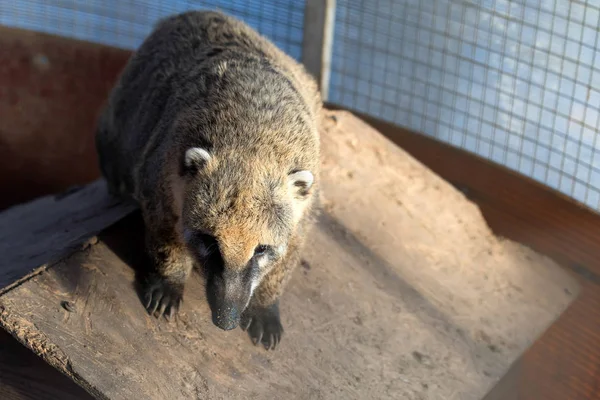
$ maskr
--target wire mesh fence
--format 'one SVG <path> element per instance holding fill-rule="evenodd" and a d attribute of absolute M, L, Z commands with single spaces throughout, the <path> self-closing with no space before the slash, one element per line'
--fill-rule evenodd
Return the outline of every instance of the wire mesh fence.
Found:
<path fill-rule="evenodd" d="M 600 210 L 600 36 L 600 1 L 592 0 L 337 0 L 329 96 L 330 101 L 426 134 L 511 168 L 552 187 L 595 209 Z M 126 0 L 26 0 L 0 2 L 0 24 L 35 30 L 126 48 L 136 48 L 159 18 L 190 9 L 220 9 L 244 20 L 267 36 L 296 59 L 301 60 L 305 0 L 206 0 L 200 1 Z"/>
<path fill-rule="evenodd" d="M 337 0 L 337 10 L 329 97 L 331 101 L 435 137 L 520 172 L 552 187 L 595 209 L 600 209 L 600 53 L 598 28 L 600 21 L 600 1 L 544 0 L 484 0 L 480 1 L 416 0 Z"/>
<path fill-rule="evenodd" d="M 300 59 L 301 55 L 304 9 L 304 0 L 198 0 L 194 1 L 184 0 L 24 0 L 20 1 L 0 1 L 0 25 L 15 27 L 75 38 L 122 48 L 133 49 L 137 48 L 149 33 L 157 20 L 173 14 L 195 9 L 218 9 L 241 19 L 271 39 L 281 48 L 296 59 Z"/>

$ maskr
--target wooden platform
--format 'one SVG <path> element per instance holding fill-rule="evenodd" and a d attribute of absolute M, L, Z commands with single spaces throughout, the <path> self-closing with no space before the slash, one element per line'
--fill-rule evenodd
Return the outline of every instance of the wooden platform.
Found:
<path fill-rule="evenodd" d="M 91 242 L 56 263 L 46 263 L 32 273 L 27 259 L 18 264 L 5 257 L 11 265 L 21 265 L 28 277 L 0 297 L 0 325 L 46 361 L 77 382 L 97 398 L 116 399 L 259 398 L 448 399 L 481 400 L 533 342 L 577 296 L 579 285 L 551 260 L 517 244 L 493 237 L 477 208 L 452 187 L 364 123 L 347 113 L 331 113 L 322 133 L 324 210 L 308 244 L 304 259 L 281 305 L 287 335 L 281 347 L 273 354 L 252 345 L 242 331 L 223 332 L 212 326 L 201 283 L 197 278 L 188 284 L 182 316 L 174 325 L 146 316 L 135 289 L 135 270 L 143 267 L 143 230 L 137 214 L 100 234 L 98 243 Z M 95 216 L 106 203 L 107 225 L 130 208 L 113 204 L 97 190 L 101 182 L 47 205 L 28 205 L 4 212 L 0 221 L 13 221 L 14 215 L 42 213 L 67 222 L 72 214 L 64 204 L 75 202 Z M 55 227 L 42 224 L 24 223 L 10 239 L 22 244 L 21 235 L 43 248 L 54 246 L 32 238 L 31 231 L 41 238 L 53 235 Z M 89 224 L 80 216 L 74 224 L 84 230 Z M 20 249 L 8 243 L 6 254 Z"/>
<path fill-rule="evenodd" d="M 551 190 L 489 162 L 420 135 L 369 119 L 380 130 L 437 173 L 465 191 L 480 208 L 488 223 L 495 232 L 528 245 L 552 257 L 573 271 L 583 285 L 583 292 L 563 315 L 525 355 L 514 374 L 520 400 L 600 400 L 600 245 L 600 216 L 576 205 Z M 47 35 L 0 27 L 0 183 L 0 187 L 7 189 L 0 200 L 0 209 L 40 195 L 59 192 L 74 184 L 88 182 L 98 176 L 93 149 L 92 129 L 97 110 L 129 55 L 127 51 Z M 82 394 L 68 379 L 61 376 L 9 336 L 0 334 L 0 397 L 12 400 L 33 399 L 82 398 Z M 33 154 L 28 150 L 41 144 L 46 151 Z M 503 398 L 513 400 L 516 395 Z"/>

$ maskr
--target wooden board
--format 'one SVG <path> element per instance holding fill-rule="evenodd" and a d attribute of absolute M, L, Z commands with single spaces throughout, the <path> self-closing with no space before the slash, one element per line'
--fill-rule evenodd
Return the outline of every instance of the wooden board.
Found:
<path fill-rule="evenodd" d="M 64 256 L 75 248 L 84 245 L 96 234 L 128 214 L 135 208 L 131 205 L 120 204 L 108 195 L 105 182 L 99 180 L 84 187 L 77 187 L 56 196 L 47 196 L 23 205 L 16 206 L 0 214 L 0 252 L 3 256 L 0 260 L 0 293 L 36 273 L 42 268 Z"/>
<path fill-rule="evenodd" d="M 195 276 L 188 287 L 181 318 L 175 325 L 147 317 L 134 289 L 134 268 L 140 267 L 142 229 L 136 213 L 100 235 L 99 242 L 51 266 L 0 297 L 0 324 L 14 336 L 99 398 L 327 398 L 482 399 L 530 344 L 559 316 L 578 292 L 578 285 L 552 261 L 510 241 L 497 239 L 487 228 L 478 209 L 459 192 L 359 120 L 346 113 L 331 114 L 323 134 L 323 178 L 325 209 L 308 244 L 304 260 L 282 301 L 282 316 L 287 332 L 281 347 L 273 354 L 252 346 L 242 331 L 222 332 L 212 325 L 203 296 L 202 284 Z"/>

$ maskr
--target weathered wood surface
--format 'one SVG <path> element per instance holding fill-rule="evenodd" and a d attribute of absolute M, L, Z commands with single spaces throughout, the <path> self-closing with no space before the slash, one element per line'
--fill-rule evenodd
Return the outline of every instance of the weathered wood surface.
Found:
<path fill-rule="evenodd" d="M 134 269 L 143 264 L 140 215 L 134 214 L 101 234 L 98 242 L 45 269 L 0 297 L 0 323 L 15 337 L 99 398 L 120 399 L 258 398 L 355 399 L 481 399 L 503 375 L 528 346 L 556 319 L 578 293 L 578 285 L 552 261 L 520 245 L 493 237 L 477 209 L 464 196 L 369 127 L 347 113 L 335 113 L 328 120 L 323 135 L 323 167 L 324 211 L 309 241 L 303 260 L 282 300 L 282 317 L 287 332 L 279 349 L 272 353 L 253 346 L 241 330 L 222 332 L 212 325 L 200 280 L 195 276 L 188 286 L 180 320 L 172 324 L 147 317 L 135 291 Z"/>
<path fill-rule="evenodd" d="M 8 209 L 0 214 L 0 273 L 0 293 L 29 275 L 67 254 L 75 248 L 82 245 L 96 234 L 131 212 L 132 206 L 118 203 L 107 194 L 106 185 L 102 179 L 84 187 L 76 188 L 55 196 L 47 196 L 31 202 Z"/>
<path fill-rule="evenodd" d="M 302 47 L 302 62 L 307 71 L 315 78 L 318 84 L 323 101 L 327 101 L 329 90 L 329 85 L 331 70 L 331 64 L 333 36 L 335 21 L 336 0 L 306 0 L 304 10 L 304 25 L 312 28 L 303 30 Z"/>

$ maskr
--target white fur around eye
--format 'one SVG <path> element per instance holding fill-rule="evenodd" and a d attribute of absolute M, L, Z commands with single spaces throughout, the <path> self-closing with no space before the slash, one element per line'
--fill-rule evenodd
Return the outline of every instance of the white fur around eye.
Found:
<path fill-rule="evenodd" d="M 210 161 L 211 157 L 210 153 L 206 150 L 202 148 L 198 147 L 194 147 L 188 149 L 185 154 L 185 164 L 187 168 L 195 166 L 198 167 L 209 161 Z"/>
<path fill-rule="evenodd" d="M 311 171 L 306 170 L 302 170 L 291 174 L 288 177 L 288 181 L 291 187 L 296 186 L 302 187 L 304 190 L 308 190 L 314 182 L 314 176 Z"/>

